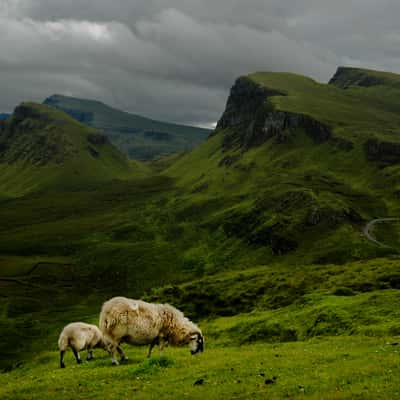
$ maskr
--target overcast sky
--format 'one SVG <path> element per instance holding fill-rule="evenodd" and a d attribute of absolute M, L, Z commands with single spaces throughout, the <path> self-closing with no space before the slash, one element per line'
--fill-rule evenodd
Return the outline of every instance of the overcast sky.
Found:
<path fill-rule="evenodd" d="M 400 72 L 400 0 L 136 0 L 0 0 L 0 111 L 11 111 L 21 100 L 41 101 L 49 95 L 56 93 L 96 99 L 125 110 L 158 119 L 196 125 L 208 125 L 218 120 L 224 108 L 230 87 L 238 76 L 259 70 L 295 72 L 311 76 L 320 81 L 328 81 L 338 65 L 352 65 Z"/>

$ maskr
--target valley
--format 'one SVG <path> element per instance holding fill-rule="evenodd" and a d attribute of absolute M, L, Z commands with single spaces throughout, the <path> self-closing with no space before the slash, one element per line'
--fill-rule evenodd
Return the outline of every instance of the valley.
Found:
<path fill-rule="evenodd" d="M 121 398 L 153 396 L 174 398 L 183 391 L 188 398 L 333 398 L 394 398 L 398 397 L 400 317 L 397 305 L 400 286 L 399 224 L 396 216 L 400 215 L 400 151 L 400 75 L 340 67 L 329 84 L 322 84 L 303 76 L 284 73 L 258 73 L 239 78 L 232 87 L 225 111 L 213 133 L 191 151 L 145 162 L 129 159 L 103 134 L 50 106 L 27 103 L 18 107 L 11 117 L 0 123 L 0 328 L 0 369 L 0 398 L 39 398 L 45 393 L 54 398 L 95 398 L 101 394 Z M 102 302 L 116 295 L 174 304 L 200 325 L 206 337 L 205 354 L 191 358 L 187 349 L 167 349 L 164 356 L 145 360 L 145 349 L 128 347 L 130 362 L 113 369 L 108 356 L 99 352 L 99 359 L 81 366 L 72 365 L 72 355 L 64 372 L 57 369 L 57 336 L 65 323 L 77 320 L 96 323 Z M 362 234 L 369 221 L 384 219 L 369 232 L 383 247 Z"/>

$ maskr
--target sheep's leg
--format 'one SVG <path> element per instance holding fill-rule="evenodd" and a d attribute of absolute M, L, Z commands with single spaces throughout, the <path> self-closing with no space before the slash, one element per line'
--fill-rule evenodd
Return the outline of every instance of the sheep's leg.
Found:
<path fill-rule="evenodd" d="M 80 357 L 79 352 L 73 347 L 72 346 L 72 350 L 76 359 L 76 361 L 79 365 L 80 363 L 81 365 L 82 361 Z"/>
<path fill-rule="evenodd" d="M 65 368 L 64 358 L 65 352 L 66 351 L 60 351 L 60 368 Z"/>
<path fill-rule="evenodd" d="M 119 353 L 121 361 L 125 361 L 129 359 L 128 358 L 125 354 L 120 346 L 117 346 L 117 352 Z"/>
<path fill-rule="evenodd" d="M 164 349 L 167 344 L 167 342 L 164 338 L 160 337 L 159 342 L 159 352 L 161 357 L 163 354 Z"/>
<path fill-rule="evenodd" d="M 157 336 L 151 343 L 149 347 L 148 353 L 147 356 L 149 358 L 151 357 L 151 353 L 155 345 L 159 345 L 159 339 Z"/>
<path fill-rule="evenodd" d="M 119 347 L 118 343 L 114 341 L 115 340 L 110 337 L 106 336 L 104 338 L 104 347 L 107 352 L 111 355 L 112 361 L 112 365 L 119 365 L 119 362 L 117 361 L 118 347 Z"/>
<path fill-rule="evenodd" d="M 93 359 L 94 358 L 93 355 L 93 351 L 92 349 L 88 349 L 86 360 L 89 361 Z"/>
<path fill-rule="evenodd" d="M 118 348 L 120 346 L 112 344 L 110 345 L 108 350 L 111 355 L 112 359 L 112 365 L 119 365 L 119 362 L 117 360 L 117 354 L 119 353 Z"/>

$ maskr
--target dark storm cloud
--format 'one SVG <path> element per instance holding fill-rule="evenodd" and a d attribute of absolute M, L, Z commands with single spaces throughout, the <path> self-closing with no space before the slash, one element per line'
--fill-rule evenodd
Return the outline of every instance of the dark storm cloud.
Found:
<path fill-rule="evenodd" d="M 237 76 L 258 70 L 287 71 L 306 74 L 323 81 L 329 79 L 338 64 L 349 64 L 400 71 L 399 36 L 396 17 L 400 11 L 397 1 L 334 1 L 300 0 L 296 1 L 274 0 L 174 0 L 170 1 L 160 0 L 0 0 L 0 111 L 6 111 L 22 100 L 41 100 L 48 95 L 56 93 L 99 99 L 123 109 L 156 118 L 187 123 L 208 124 L 217 120 L 224 107 L 229 88 Z"/>

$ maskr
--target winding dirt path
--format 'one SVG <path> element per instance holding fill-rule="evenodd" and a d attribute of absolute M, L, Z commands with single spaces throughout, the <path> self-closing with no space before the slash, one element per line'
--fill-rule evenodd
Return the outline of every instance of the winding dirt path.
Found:
<path fill-rule="evenodd" d="M 394 221 L 400 221 L 400 217 L 390 217 L 386 218 L 382 218 L 374 219 L 367 223 L 368 224 L 364 227 L 363 232 L 367 239 L 374 243 L 383 247 L 391 247 L 377 240 L 372 236 L 371 231 L 371 230 L 375 224 L 383 222 Z"/>

